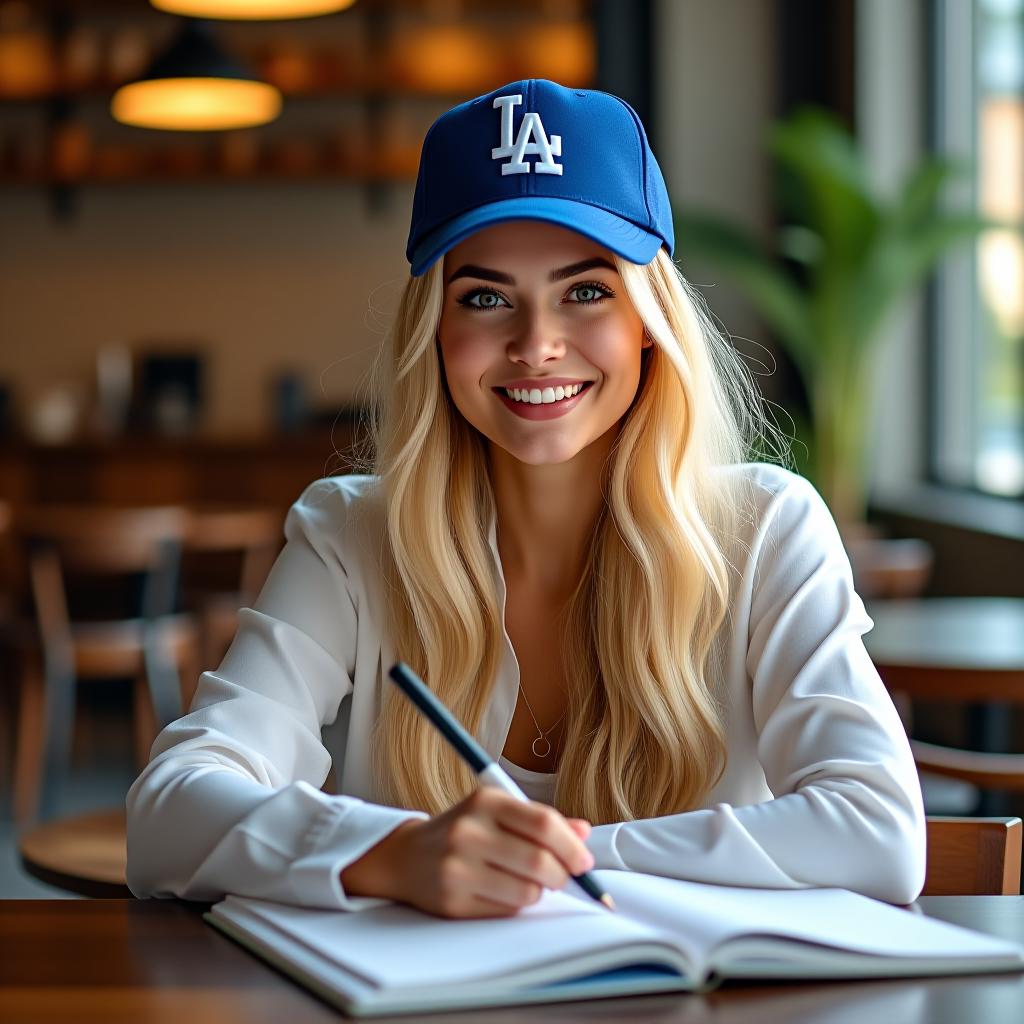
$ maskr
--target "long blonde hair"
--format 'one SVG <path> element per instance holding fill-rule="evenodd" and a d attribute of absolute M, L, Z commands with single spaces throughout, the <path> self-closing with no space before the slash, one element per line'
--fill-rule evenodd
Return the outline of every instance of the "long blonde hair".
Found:
<path fill-rule="evenodd" d="M 720 655 L 715 639 L 729 607 L 731 567 L 725 549 L 748 505 L 720 468 L 744 461 L 777 430 L 766 419 L 757 388 L 733 346 L 716 330 L 701 295 L 682 276 L 666 251 L 646 267 L 615 259 L 624 287 L 655 345 L 645 351 L 637 397 L 624 417 L 601 482 L 606 504 L 594 528 L 587 565 L 564 611 L 562 650 L 569 705 L 554 802 L 563 813 L 601 823 L 661 815 L 698 807 L 724 771 L 725 740 L 718 690 Z M 387 529 L 381 554 L 388 628 L 399 657 L 417 672 L 473 733 L 477 731 L 492 694 L 504 643 L 496 576 L 487 533 L 495 508 L 484 440 L 455 407 L 446 389 L 436 338 L 444 295 L 440 260 L 425 275 L 408 280 L 387 339 L 371 372 L 372 398 L 367 469 L 378 476 Z M 387 687 L 373 737 L 373 770 L 379 794 L 394 805 L 437 813 L 461 799 L 476 785 L 471 773 L 437 733 L 395 688 Z"/>

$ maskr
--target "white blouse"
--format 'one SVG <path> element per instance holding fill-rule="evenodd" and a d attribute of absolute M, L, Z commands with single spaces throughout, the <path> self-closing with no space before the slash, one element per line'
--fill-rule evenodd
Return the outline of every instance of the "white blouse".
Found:
<path fill-rule="evenodd" d="M 390 665 L 401 659 L 382 629 L 383 593 L 373 554 L 383 542 L 383 516 L 373 477 L 352 475 L 313 482 L 291 509 L 285 523 L 286 542 L 253 609 L 241 609 L 237 635 L 218 669 L 202 674 L 189 714 L 166 727 L 154 742 L 150 762 L 128 792 L 128 884 L 136 895 L 215 901 L 228 892 L 305 905 L 353 909 L 385 901 L 345 894 L 340 872 L 404 820 L 426 815 L 377 803 L 370 768 L 369 738 Z M 900 904 L 919 896 L 925 871 L 925 822 L 919 782 L 902 724 L 860 638 L 874 625 L 854 589 L 849 562 L 828 507 L 807 480 L 774 465 L 750 463 L 724 470 L 748 475 L 756 500 L 755 513 L 727 555 L 737 571 L 723 643 L 727 768 L 701 810 L 596 826 L 587 842 L 598 868 L 634 870 L 705 882 L 779 888 L 838 886 Z M 477 738 L 494 759 L 500 758 L 517 700 L 519 669 L 507 632 L 502 662 Z M 505 586 L 493 516 L 488 530 L 501 609 L 505 607 Z M 529 794 L 550 800 L 552 779 L 518 769 Z M 333 762 L 337 794 L 321 791 Z"/>

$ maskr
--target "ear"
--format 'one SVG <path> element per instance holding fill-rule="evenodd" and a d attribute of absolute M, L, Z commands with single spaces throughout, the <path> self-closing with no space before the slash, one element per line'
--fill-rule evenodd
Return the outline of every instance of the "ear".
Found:
<path fill-rule="evenodd" d="M 646 328 L 643 330 L 642 348 L 647 348 L 652 347 L 654 343 L 651 337 Z"/>

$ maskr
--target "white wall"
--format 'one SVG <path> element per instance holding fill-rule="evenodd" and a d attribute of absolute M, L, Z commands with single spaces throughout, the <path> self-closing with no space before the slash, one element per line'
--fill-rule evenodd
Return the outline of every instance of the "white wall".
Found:
<path fill-rule="evenodd" d="M 925 137 L 926 87 L 924 61 L 924 25 L 920 4 L 911 2 L 893 3 L 889 0 L 859 0 L 857 7 L 857 87 L 858 133 L 877 183 L 891 194 L 922 155 Z M 923 293 L 919 292 L 895 308 L 879 339 L 873 364 L 873 402 L 870 483 L 875 500 L 903 491 L 910 484 L 925 477 L 922 454 L 924 440 L 927 376 Z"/>
<path fill-rule="evenodd" d="M 258 432 L 270 417 L 269 379 L 281 369 L 297 370 L 304 376 L 314 401 L 339 404 L 355 395 L 357 378 L 367 367 L 381 336 L 366 325 L 369 298 L 391 309 L 408 268 L 403 257 L 412 186 L 396 186 L 391 209 L 381 216 L 369 213 L 362 188 L 345 185 L 201 185 L 185 186 L 146 185 L 83 188 L 77 217 L 69 224 L 54 223 L 42 190 L 21 187 L 0 192 L 0 377 L 14 378 L 21 403 L 28 403 L 56 379 L 90 380 L 97 351 L 104 346 L 167 341 L 172 347 L 196 340 L 207 350 L 208 430 L 221 436 Z"/>
<path fill-rule="evenodd" d="M 655 5 L 657 52 L 657 157 L 675 206 L 699 208 L 729 218 L 767 241 L 771 236 L 771 162 L 765 148 L 765 132 L 776 111 L 776 3 L 772 0 L 657 0 Z M 771 359 L 761 347 L 768 339 L 746 298 L 712 271 L 685 259 L 685 238 L 676 238 L 676 255 L 686 276 L 701 288 L 712 309 L 756 373 L 771 370 Z M 754 360 L 768 363 L 762 370 L 752 364 Z M 769 392 L 772 386 L 761 377 L 762 388 Z"/>

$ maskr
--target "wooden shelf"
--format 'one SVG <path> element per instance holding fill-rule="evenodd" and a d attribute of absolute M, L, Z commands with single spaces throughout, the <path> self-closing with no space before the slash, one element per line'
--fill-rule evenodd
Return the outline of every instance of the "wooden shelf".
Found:
<path fill-rule="evenodd" d="M 416 101 L 444 103 L 453 105 L 469 98 L 471 94 L 446 90 L 435 91 L 389 86 L 352 84 L 344 86 L 325 85 L 306 89 L 288 89 L 278 86 L 285 100 L 343 100 L 359 102 L 376 101 Z M 35 93 L 21 94 L 0 91 L 0 106 L 19 106 L 34 105 L 61 100 L 110 100 L 116 91 L 123 83 L 99 84 L 84 88 L 68 87 L 56 87 Z M 481 83 L 480 90 L 487 89 L 487 83 Z"/>
<path fill-rule="evenodd" d="M 0 173 L 0 187 L 61 187 L 99 186 L 123 184 L 142 184 L 165 185 L 169 184 L 206 185 L 229 184 L 278 184 L 286 182 L 364 184 L 388 184 L 411 183 L 415 181 L 415 171 L 361 172 L 324 169 L 298 172 L 278 171 L 259 171 L 245 174 L 211 171 L 191 173 L 159 173 L 89 174 L 73 178 L 52 176 Z"/>
<path fill-rule="evenodd" d="M 340 14 L 270 23 L 216 22 L 216 32 L 229 52 L 239 57 L 261 79 L 279 88 L 286 102 L 282 116 L 271 124 L 238 131 L 148 133 L 119 124 L 108 111 L 112 97 L 165 42 L 179 19 L 133 0 L 42 0 L 12 39 L 30 55 L 18 74 L 0 75 L 0 188 L 49 187 L 57 219 L 73 217 L 76 187 L 127 184 L 182 185 L 338 183 L 365 187 L 372 206 L 389 185 L 415 181 L 422 138 L 437 113 L 508 81 L 533 77 L 556 78 L 568 86 L 593 87 L 596 43 L 591 0 L 528 0 L 512 6 L 499 0 L 457 0 L 434 7 L 419 0 L 364 0 Z"/>

